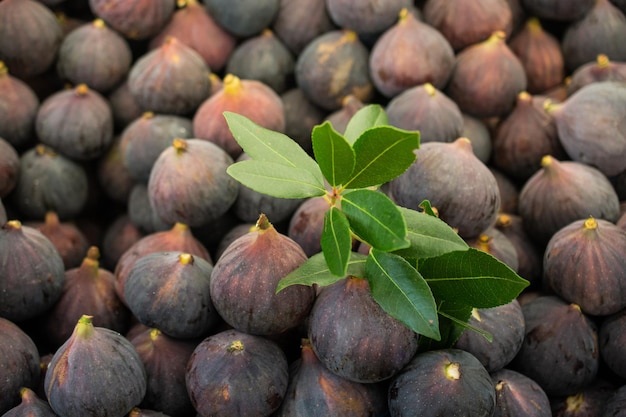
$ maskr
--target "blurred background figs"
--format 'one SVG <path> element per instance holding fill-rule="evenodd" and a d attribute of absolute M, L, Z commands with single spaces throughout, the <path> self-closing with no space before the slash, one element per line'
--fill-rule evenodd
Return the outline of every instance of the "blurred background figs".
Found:
<path fill-rule="evenodd" d="M 228 0 L 206 0 L 203 2 L 209 13 L 216 21 L 219 25 L 238 38 L 246 38 L 258 34 L 264 29 L 270 26 L 278 12 L 280 0 L 244 0 L 240 1 L 235 4 Z"/>
<path fill-rule="evenodd" d="M 595 61 L 589 62 L 580 66 L 572 73 L 566 86 L 568 95 L 571 95 L 584 86 L 593 82 L 610 81 L 626 82 L 626 62 L 622 61 L 611 61 L 606 54 L 599 54 Z"/>
<path fill-rule="evenodd" d="M 6 197 L 15 187 L 19 178 L 20 166 L 20 156 L 14 147 L 6 140 L 0 137 L 0 198 Z"/>
<path fill-rule="evenodd" d="M 275 33 L 295 55 L 299 55 L 309 42 L 318 36 L 336 27 L 332 21 L 325 6 L 326 0 L 301 0 L 296 2 L 289 0 L 279 0 L 279 9 L 272 23 L 271 28 Z"/>
<path fill-rule="evenodd" d="M 33 144 L 34 140 L 34 126 L 35 120 L 40 103 L 39 99 L 30 86 L 18 78 L 14 77 L 5 63 L 0 60 L 0 138 L 17 149 L 21 150 Z"/>
<path fill-rule="evenodd" d="M 583 18 L 594 6 L 596 0 L 581 0 L 573 2 L 569 0 L 520 0 L 521 4 L 528 13 L 536 16 L 542 19 L 546 19 L 564 21 L 574 21 Z"/>
<path fill-rule="evenodd" d="M 326 8 L 331 18 L 336 25 L 343 28 L 355 31 L 361 35 L 374 34 L 378 34 L 384 31 L 394 24 L 400 11 L 405 8 L 411 7 L 413 2 L 410 0 L 391 0 L 383 2 L 375 0 L 368 0 L 356 3 L 349 0 L 325 0 Z"/>
<path fill-rule="evenodd" d="M 165 25 L 171 18 L 175 10 L 177 0 L 89 0 L 89 6 L 92 13 L 103 20 L 114 29 L 130 39 L 143 40 L 156 35 Z"/>

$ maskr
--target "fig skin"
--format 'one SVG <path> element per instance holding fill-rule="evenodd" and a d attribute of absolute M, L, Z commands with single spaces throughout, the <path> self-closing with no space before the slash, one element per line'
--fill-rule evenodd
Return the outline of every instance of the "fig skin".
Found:
<path fill-rule="evenodd" d="M 110 222 L 104 232 L 102 239 L 102 263 L 105 268 L 113 272 L 118 262 L 121 257 L 132 245 L 145 236 L 130 220 L 129 215 L 124 213 L 119 215 Z"/>
<path fill-rule="evenodd" d="M 518 258 L 518 267 L 517 274 L 534 284 L 538 284 L 541 279 L 543 270 L 542 263 L 543 262 L 542 255 L 537 247 L 531 240 L 524 228 L 521 217 L 519 215 L 503 212 L 498 215 L 495 226 L 498 230 L 508 237 L 510 242 L 514 245 Z"/>
<path fill-rule="evenodd" d="M 581 0 L 574 2 L 567 0 L 521 0 L 521 5 L 526 9 L 528 14 L 536 16 L 542 19 L 556 20 L 565 22 L 578 20 L 586 16 L 593 7 L 596 0 Z"/>
<path fill-rule="evenodd" d="M 508 237 L 495 228 L 495 223 L 478 236 L 466 241 L 469 246 L 485 252 L 493 256 L 505 264 L 514 271 L 518 273 L 519 263 L 517 251 L 515 247 Z"/>
<path fill-rule="evenodd" d="M 121 138 L 119 135 L 114 137 L 112 145 L 105 154 L 98 160 L 96 177 L 103 194 L 115 203 L 128 204 L 130 194 L 137 181 L 132 177 L 130 172 L 124 163 L 124 158 Z"/>
<path fill-rule="evenodd" d="M 626 310 L 623 310 L 603 319 L 600 325 L 599 336 L 599 344 L 601 356 L 604 362 L 612 372 L 622 378 L 626 378 Z"/>
<path fill-rule="evenodd" d="M 380 36 L 373 45 L 369 60 L 371 78 L 377 89 L 386 97 L 391 98 L 411 87 L 427 83 L 431 84 L 438 89 L 444 89 L 451 75 L 455 62 L 454 51 L 445 37 L 438 31 L 432 27 L 420 21 L 405 8 L 401 11 L 397 22 Z"/>
<path fill-rule="evenodd" d="M 247 0 L 240 2 L 234 8 L 232 3 L 228 0 L 207 0 L 203 2 L 209 13 L 221 27 L 225 29 L 237 38 L 248 38 L 258 34 L 263 30 L 270 26 L 278 12 L 280 0 Z"/>
<path fill-rule="evenodd" d="M 326 113 L 310 101 L 300 88 L 295 87 L 288 90 L 281 95 L 285 117 L 285 126 L 284 133 L 289 137 L 295 140 L 307 153 L 312 154 L 311 131 L 317 125 L 323 123 Z"/>
<path fill-rule="evenodd" d="M 114 126 L 117 131 L 121 131 L 144 113 L 142 109 L 132 95 L 126 79 L 108 94 L 108 100 L 112 110 L 114 122 Z"/>
<path fill-rule="evenodd" d="M 5 197 L 16 187 L 20 172 L 20 158 L 15 148 L 7 141 L 0 136 L 0 199 Z"/>
<path fill-rule="evenodd" d="M 24 416 L 43 417 L 55 417 L 57 416 L 50 407 L 47 401 L 45 401 L 38 397 L 36 393 L 31 389 L 27 387 L 19 388 L 19 392 L 21 397 L 21 403 L 8 411 L 1 416 L 6 417 L 20 417 Z M 2 412 L 1 408 L 0 412 Z"/>
<path fill-rule="evenodd" d="M 324 116 L 324 121 L 329 121 L 334 129 L 340 134 L 344 134 L 347 125 L 356 112 L 366 105 L 356 97 L 352 95 L 348 95 L 343 98 L 341 108 Z"/>
<path fill-rule="evenodd" d="M 553 417 L 588 417 L 600 416 L 607 417 L 602 414 L 606 408 L 607 402 L 616 390 L 613 384 L 601 378 L 598 378 L 577 392 L 568 396 L 556 397 L 551 397 L 551 408 Z"/>
<path fill-rule="evenodd" d="M 288 228 L 287 235 L 301 246 L 308 257 L 321 252 L 321 237 L 323 230 L 325 213 L 330 207 L 328 203 L 323 196 L 306 199 L 300 204 L 291 217 Z"/>
<path fill-rule="evenodd" d="M 491 133 L 485 122 L 477 118 L 462 112 L 463 123 L 463 127 L 459 136 L 468 138 L 472 144 L 472 149 L 475 154 L 483 163 L 487 164 L 491 161 L 493 147 L 492 142 Z"/>
<path fill-rule="evenodd" d="M 36 115 L 40 104 L 39 99 L 30 86 L 18 78 L 13 76 L 4 62 L 0 61 L 0 138 L 1 138 L 17 149 L 22 149 L 33 143 L 33 138 Z"/>
<path fill-rule="evenodd" d="M 123 34 L 127 39 L 142 40 L 150 38 L 158 34 L 171 18 L 175 10 L 176 4 L 176 0 L 163 0 L 159 1 L 147 0 L 137 0 L 133 1 L 117 0 L 89 0 L 89 7 L 92 13 L 103 20 L 110 26 L 117 31 Z"/>
<path fill-rule="evenodd" d="M 302 0 L 295 2 L 288 0 L 280 0 L 279 9 L 271 26 L 276 35 L 281 39 L 294 55 L 299 55 L 308 43 L 320 35 L 336 28 L 330 17 L 324 0 Z"/>
<path fill-rule="evenodd" d="M 125 79 L 131 67 L 132 55 L 130 47 L 125 39 L 115 31 L 107 26 L 102 19 L 96 19 L 81 26 L 65 36 L 60 47 L 56 65 L 59 76 L 75 85 L 83 83 L 95 90 L 104 93 L 115 87 Z"/>
<path fill-rule="evenodd" d="M 127 205 L 127 212 L 132 223 L 145 233 L 151 233 L 168 230 L 175 222 L 167 223 L 162 220 L 151 205 L 147 185 L 143 184 L 137 184 L 132 188 Z"/>
<path fill-rule="evenodd" d="M 582 65 L 573 72 L 566 86 L 567 92 L 570 97 L 577 91 L 584 86 L 594 82 L 609 81 L 626 82 L 626 62 L 622 61 L 611 61 L 608 56 L 604 54 L 599 54 L 594 62 L 590 62 Z"/>
<path fill-rule="evenodd" d="M 550 401 L 548 397 L 541 387 L 532 379 L 518 372 L 508 369 L 502 369 L 490 374 L 496 390 L 496 410 L 493 417 L 515 417 L 519 416 L 534 417 L 552 417 Z"/>
<path fill-rule="evenodd" d="M 0 200 L 0 225 L 3 225 L 8 221 L 7 214 L 6 210 L 3 204 L 1 198 Z"/>

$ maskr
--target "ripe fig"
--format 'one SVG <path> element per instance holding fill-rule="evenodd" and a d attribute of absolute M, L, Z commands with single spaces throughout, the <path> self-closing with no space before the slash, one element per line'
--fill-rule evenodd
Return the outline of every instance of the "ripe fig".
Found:
<path fill-rule="evenodd" d="M 287 235 L 301 246 L 308 257 L 320 252 L 321 250 L 321 236 L 323 229 L 325 213 L 330 207 L 327 201 L 322 197 L 313 197 L 302 202 L 290 218 Z"/>
<path fill-rule="evenodd" d="M 56 415 L 48 403 L 48 402 L 38 397 L 36 393 L 31 389 L 27 387 L 19 388 L 19 392 L 21 399 L 21 403 L 15 407 L 2 414 L 3 417 L 19 417 L 26 416 L 49 417 L 56 417 Z M 0 407 L 0 413 L 2 410 Z"/>
<path fill-rule="evenodd" d="M 615 393 L 616 389 L 613 384 L 603 379 L 598 378 L 589 384 L 581 389 L 577 392 L 568 396 L 552 397 L 551 401 L 552 417 L 585 417 L 602 416 L 609 399 Z"/>
<path fill-rule="evenodd" d="M 327 115 L 324 119 L 330 122 L 333 128 L 339 133 L 343 134 L 350 120 L 356 112 L 366 105 L 356 97 L 350 94 L 344 97 L 341 108 Z"/>
<path fill-rule="evenodd" d="M 115 203 L 127 204 L 132 190 L 137 181 L 131 175 L 129 170 L 124 163 L 124 158 L 121 139 L 119 135 L 113 138 L 113 142 L 107 152 L 98 160 L 96 176 L 98 184 L 103 194 Z"/>
<path fill-rule="evenodd" d="M 108 94 L 108 99 L 113 113 L 114 125 L 117 131 L 121 131 L 133 121 L 140 117 L 144 112 L 132 95 L 128 86 L 127 77 L 118 87 Z"/>
<path fill-rule="evenodd" d="M 285 92 L 281 96 L 285 117 L 285 125 L 284 132 L 288 137 L 292 138 L 299 143 L 302 148 L 309 153 L 312 154 L 311 132 L 314 127 L 323 122 L 326 112 L 323 111 L 309 100 L 301 89 L 294 87 Z"/>
<path fill-rule="evenodd" d="M 469 246 L 490 254 L 508 266 L 517 273 L 519 266 L 519 262 L 516 248 L 506 235 L 505 235 L 496 228 L 495 229 L 495 224 L 488 228 L 476 237 L 466 240 Z"/>
<path fill-rule="evenodd" d="M 299 55 L 308 43 L 320 35 L 336 28 L 330 17 L 324 0 L 301 0 L 297 2 L 286 0 L 280 0 L 279 9 L 271 27 L 276 34 L 291 51 L 295 55 Z"/>
<path fill-rule="evenodd" d="M 32 144 L 34 131 L 35 119 L 39 106 L 39 100 L 35 93 L 30 86 L 12 75 L 4 62 L 0 61 L 0 137 L 14 147 L 20 149 Z"/>
<path fill-rule="evenodd" d="M 383 2 L 379 2 L 375 0 L 369 0 L 357 3 L 352 2 L 349 0 L 326 0 L 326 6 L 328 13 L 335 24 L 342 28 L 352 30 L 362 35 L 373 34 L 378 34 L 390 28 L 396 21 L 398 15 L 403 8 L 408 8 L 412 6 L 411 0 L 394 0 Z"/>
<path fill-rule="evenodd" d="M 150 201 L 147 184 L 135 184 L 130 192 L 127 204 L 127 212 L 132 223 L 145 233 L 152 233 L 169 229 L 176 222 L 164 222 L 156 212 Z"/>
<path fill-rule="evenodd" d="M 612 372 L 622 378 L 626 377 L 626 309 L 609 316 L 602 320 L 599 331 L 599 345 L 601 356 L 604 362 Z"/>
<path fill-rule="evenodd" d="M 595 61 L 586 63 L 582 65 L 573 72 L 566 87 L 569 96 L 584 86 L 594 82 L 609 81 L 626 82 L 626 61 L 611 61 L 606 54 L 599 54 Z"/>
<path fill-rule="evenodd" d="M 491 374 L 491 378 L 495 386 L 496 394 L 496 409 L 493 415 L 495 417 L 552 417 L 550 401 L 547 395 L 535 381 L 528 377 L 518 372 L 505 368 Z"/>
<path fill-rule="evenodd" d="M 0 136 L 0 198 L 4 198 L 14 189 L 17 183 L 20 171 L 20 158 L 18 153 L 14 147 L 7 141 Z"/>
<path fill-rule="evenodd" d="M 145 236 L 130 220 L 128 214 L 121 214 L 112 220 L 104 232 L 102 239 L 102 263 L 105 268 L 113 271 L 122 255 L 134 244 L 143 237 Z"/>
<path fill-rule="evenodd" d="M 496 179 L 501 196 L 501 206 L 500 211 L 504 213 L 518 213 L 518 200 L 519 194 L 518 185 L 509 177 L 491 165 L 488 167 Z"/>
<path fill-rule="evenodd" d="M 624 417 L 626 414 L 626 385 L 623 385 L 614 392 L 608 399 L 604 410 L 603 417 Z"/>
<path fill-rule="evenodd" d="M 94 327 L 91 316 L 83 315 L 78 321 L 71 336 L 54 354 L 45 377 L 45 391 L 51 407 L 57 414 L 70 417 L 89 415 L 100 417 L 116 415 L 122 416 L 129 412 L 134 406 L 140 403 L 146 392 L 146 373 L 142 363 L 132 344 L 120 334 L 112 330 L 100 327 Z"/>
<path fill-rule="evenodd" d="M 240 237 L 228 246 L 216 262 L 211 277 L 210 289 L 212 300 L 220 316 L 235 329 L 252 334 L 265 335 L 276 335 L 300 325 L 307 316 L 315 299 L 315 290 L 311 287 L 300 285 L 289 286 L 276 294 L 276 288 L 280 280 L 307 260 L 306 255 L 300 246 L 293 240 L 277 231 L 265 215 L 261 213 L 254 230 Z"/>
<path fill-rule="evenodd" d="M 216 249 L 215 254 L 215 260 L 219 259 L 228 246 L 232 243 L 238 238 L 250 232 L 255 230 L 256 224 L 254 223 L 239 223 L 231 228 L 220 240 Z"/>
<path fill-rule="evenodd" d="M 495 226 L 497 230 L 504 234 L 514 246 L 517 254 L 518 262 L 517 274 L 533 283 L 539 283 L 542 276 L 542 255 L 537 247 L 532 241 L 528 235 L 522 223 L 522 219 L 519 215 L 503 212 L 498 215 Z"/>
<path fill-rule="evenodd" d="M 167 23 L 171 18 L 176 6 L 176 0 L 161 0 L 157 1 L 151 0 L 89 0 L 89 6 L 92 13 L 103 20 L 114 29 L 130 39 L 141 40 L 147 39 L 156 35 Z"/>
<path fill-rule="evenodd" d="M 521 4 L 527 11 L 531 15 L 539 17 L 537 18 L 561 21 L 574 21 L 583 18 L 591 10 L 595 3 L 595 0 L 580 0 L 576 2 L 572 2 L 569 0 L 521 0 Z"/>
<path fill-rule="evenodd" d="M 238 38 L 247 38 L 260 33 L 264 29 L 270 26 L 278 12 L 280 0 L 247 0 L 239 2 L 234 8 L 230 0 L 207 0 L 203 2 L 209 13 L 216 21 L 219 25 Z"/>
<path fill-rule="evenodd" d="M 457 54 L 456 59 L 456 65 L 445 91 L 448 96 L 457 103 L 461 111 L 480 118 L 498 117 L 507 114 L 514 107 L 516 96 L 527 88 L 527 78 L 522 64 L 506 43 L 505 32 L 496 30 L 488 39 L 472 45 Z"/>
<path fill-rule="evenodd" d="M 463 127 L 459 136 L 468 138 L 472 144 L 472 149 L 480 161 L 486 164 L 492 159 L 492 150 L 493 146 L 492 142 L 491 133 L 485 122 L 477 118 L 464 113 L 462 113 L 463 123 Z"/>

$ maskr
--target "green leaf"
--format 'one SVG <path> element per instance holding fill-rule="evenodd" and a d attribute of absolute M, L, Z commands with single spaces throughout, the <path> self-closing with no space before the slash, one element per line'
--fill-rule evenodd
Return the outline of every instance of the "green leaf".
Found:
<path fill-rule="evenodd" d="M 363 188 L 382 184 L 390 181 L 406 171 L 416 158 L 415 150 L 419 147 L 420 137 L 419 132 L 402 130 L 391 126 L 377 126 L 365 131 L 353 145 L 356 158 L 355 168 L 350 179 L 344 183 L 344 188 Z"/>
<path fill-rule="evenodd" d="M 359 138 L 364 131 L 374 127 L 388 125 L 388 117 L 383 107 L 378 104 L 370 104 L 363 107 L 356 112 L 349 121 L 344 132 L 344 136 L 349 143 L 352 144 Z"/>
<path fill-rule="evenodd" d="M 311 256 L 300 266 L 279 281 L 277 286 L 276 293 L 289 286 L 294 285 L 305 285 L 310 286 L 314 284 L 321 286 L 325 286 L 330 285 L 343 278 L 333 274 L 328 267 L 323 253 L 320 252 Z M 367 256 L 356 252 L 351 252 L 347 270 L 347 275 L 361 278 L 365 278 L 365 267 Z"/>
<path fill-rule="evenodd" d="M 419 351 L 423 351 L 441 349 L 453 347 L 465 328 L 458 323 L 467 323 L 471 315 L 472 307 L 464 304 L 437 300 L 438 307 L 437 310 L 439 317 L 439 328 L 441 339 L 437 340 L 426 338 L 420 338 L 419 345 Z"/>
<path fill-rule="evenodd" d="M 474 331 L 484 337 L 489 343 L 493 342 L 493 335 L 489 332 L 469 324 L 469 321 L 463 321 L 451 315 L 445 314 L 447 313 L 440 312 L 441 315 L 451 320 L 458 326 L 461 334 L 466 330 Z M 473 312 L 478 309 L 472 308 L 471 310 L 473 315 Z"/>
<path fill-rule="evenodd" d="M 419 205 L 418 207 L 422 208 L 424 213 L 434 217 L 438 217 L 434 210 L 433 209 L 429 200 L 423 200 Z"/>
<path fill-rule="evenodd" d="M 341 209 L 348 219 L 354 233 L 372 247 L 384 251 L 392 251 L 410 246 L 406 237 L 406 225 L 404 219 L 398 207 L 383 193 L 376 191 L 364 189 L 347 192 L 342 195 L 341 204 Z"/>
<path fill-rule="evenodd" d="M 347 142 L 345 138 L 334 130 L 330 122 L 326 121 L 321 125 L 314 127 L 312 131 L 312 144 L 315 157 L 324 176 L 331 186 L 337 186 L 342 184 L 351 176 L 355 163 L 355 154 L 351 145 Z"/>
<path fill-rule="evenodd" d="M 472 248 L 465 251 L 457 251 L 419 261 L 418 269 L 430 286 L 437 299 L 461 303 L 478 308 L 490 308 L 505 304 L 516 298 L 522 290 L 528 286 L 529 282 L 522 278 L 506 265 L 488 253 Z"/>
<path fill-rule="evenodd" d="M 318 165 L 297 142 L 282 133 L 267 129 L 253 122 L 248 118 L 233 112 L 225 111 L 224 115 L 230 130 L 238 144 L 240 145 L 246 154 L 254 160 L 270 162 L 308 171 L 323 184 L 323 177 Z"/>
<path fill-rule="evenodd" d="M 405 258 L 419 259 L 439 256 L 449 252 L 467 250 L 469 247 L 465 241 L 446 223 L 442 220 L 427 214 L 403 207 L 399 207 L 407 225 L 407 237 L 411 245 L 407 248 L 398 250 L 395 253 Z"/>
<path fill-rule="evenodd" d="M 367 260 L 365 268 L 372 295 L 379 305 L 390 315 L 403 323 L 415 332 L 436 340 L 440 339 L 438 324 L 437 308 L 432 294 L 428 285 L 416 269 L 400 256 L 372 249 Z"/>
<path fill-rule="evenodd" d="M 331 273 L 340 277 L 345 277 L 348 263 L 352 247 L 352 237 L 350 231 L 350 225 L 345 215 L 340 210 L 335 207 L 331 207 L 325 214 L 324 221 L 324 226 L 321 238 L 321 247 L 327 264 Z"/>
<path fill-rule="evenodd" d="M 326 191 L 324 183 L 307 170 L 288 166 L 271 162 L 254 160 L 245 160 L 230 165 L 227 169 L 227 173 L 247 187 L 258 192 L 272 196 L 282 198 L 304 198 L 325 195 Z"/>

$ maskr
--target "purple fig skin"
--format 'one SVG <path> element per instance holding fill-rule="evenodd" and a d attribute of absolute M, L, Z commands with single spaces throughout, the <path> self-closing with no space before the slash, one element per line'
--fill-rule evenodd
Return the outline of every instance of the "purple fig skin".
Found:
<path fill-rule="evenodd" d="M 19 178 L 20 168 L 20 156 L 12 145 L 1 137 L 0 138 L 0 198 L 6 197 L 15 187 Z"/>
<path fill-rule="evenodd" d="M 14 147 L 20 149 L 32 143 L 33 139 L 35 120 L 40 102 L 34 91 L 25 83 L 12 75 L 4 62 L 0 61 L 0 137 Z"/>
<path fill-rule="evenodd" d="M 600 345 L 600 351 L 602 358 L 609 368 L 617 375 L 626 379 L 626 309 L 607 317 L 603 320 L 600 325 L 599 341 Z"/>
<path fill-rule="evenodd" d="M 493 225 L 488 228 L 478 236 L 466 241 L 469 246 L 490 254 L 505 264 L 514 271 L 518 273 L 519 265 L 519 261 L 517 251 L 515 247 L 508 237 L 501 232 Z"/>
<path fill-rule="evenodd" d="M 105 268 L 114 271 L 117 264 L 122 255 L 135 243 L 146 235 L 132 224 L 128 215 L 124 213 L 119 215 L 111 221 L 105 230 L 102 240 L 102 263 Z"/>
<path fill-rule="evenodd" d="M 521 217 L 519 215 L 503 212 L 498 215 L 495 227 L 506 236 L 507 236 L 515 248 L 518 258 L 518 267 L 517 274 L 534 284 L 540 282 L 542 275 L 542 255 L 537 247 L 531 240 L 524 228 Z"/>
<path fill-rule="evenodd" d="M 302 148 L 309 154 L 313 154 L 312 148 L 311 135 L 312 129 L 317 125 L 323 123 L 327 114 L 309 100 L 301 89 L 294 87 L 285 92 L 281 96 L 285 117 L 285 134 L 299 143 Z M 337 131 L 337 126 L 333 126 Z"/>
<path fill-rule="evenodd" d="M 492 142 L 491 133 L 485 122 L 479 119 L 464 113 L 462 113 L 463 123 L 463 127 L 459 136 L 468 138 L 472 144 L 472 149 L 475 154 L 482 162 L 486 164 L 490 161 L 492 154 Z"/>
<path fill-rule="evenodd" d="M 57 417 L 57 416 L 47 402 L 38 397 L 36 393 L 30 388 L 25 387 L 18 389 L 21 397 L 21 403 L 4 414 L 3 417 L 20 417 L 24 416 L 49 417 Z M 0 407 L 0 413 L 2 410 Z"/>
<path fill-rule="evenodd" d="M 566 86 L 568 96 L 572 95 L 581 88 L 586 85 L 594 82 L 609 81 L 626 82 L 626 62 L 622 61 L 611 61 L 608 56 L 604 54 L 598 54 L 596 61 L 587 63 L 580 66 L 571 76 Z"/>
<path fill-rule="evenodd" d="M 108 94 L 108 100 L 111 106 L 113 115 L 115 128 L 121 131 L 144 113 L 142 109 L 133 96 L 128 85 L 127 78 L 120 85 Z"/>
<path fill-rule="evenodd" d="M 140 40 L 151 38 L 159 33 L 171 18 L 176 8 L 176 0 L 163 0 L 159 1 L 147 0 L 141 0 L 129 2 L 124 0 L 89 0 L 89 6 L 93 14 L 105 21 L 106 23 L 129 39 Z"/>
<path fill-rule="evenodd" d="M 295 55 L 299 55 L 308 43 L 320 35 L 336 28 L 330 17 L 324 0 L 301 0 L 297 2 L 286 0 L 280 0 L 280 4 L 278 12 L 271 27 L 276 34 Z"/>
<path fill-rule="evenodd" d="M 614 384 L 598 376 L 596 380 L 572 395 L 555 398 L 551 398 L 551 408 L 553 417 L 572 417 L 576 416 L 587 417 L 602 416 L 607 406 L 607 402 L 616 391 Z"/>
<path fill-rule="evenodd" d="M 547 395 L 539 385 L 532 379 L 518 372 L 508 369 L 502 369 L 490 374 L 496 390 L 496 410 L 493 417 L 511 417 L 515 416 L 538 417 L 552 417 L 550 400 Z"/>
<path fill-rule="evenodd" d="M 104 195 L 113 201 L 123 204 L 127 204 L 129 199 L 130 194 L 137 181 L 134 179 L 124 163 L 124 158 L 121 137 L 116 135 L 111 146 L 105 154 L 99 160 L 97 166 L 97 179 Z"/>
<path fill-rule="evenodd" d="M 335 24 L 342 28 L 352 30 L 360 34 L 377 34 L 386 30 L 394 24 L 401 10 L 411 7 L 413 2 L 410 0 L 390 0 L 383 2 L 371 0 L 355 3 L 350 0 L 326 0 L 326 6 L 328 13 Z"/>
<path fill-rule="evenodd" d="M 583 18 L 594 6 L 596 0 L 580 0 L 573 2 L 570 0 L 520 0 L 522 5 L 528 14 L 536 16 L 542 19 L 546 19 L 562 21 L 574 21 Z"/>
<path fill-rule="evenodd" d="M 330 207 L 328 203 L 322 196 L 310 198 L 301 203 L 291 217 L 288 229 L 288 236 L 299 244 L 303 249 L 307 255 L 309 257 L 322 251 L 320 243 L 324 225 L 324 217 L 326 212 Z"/>

